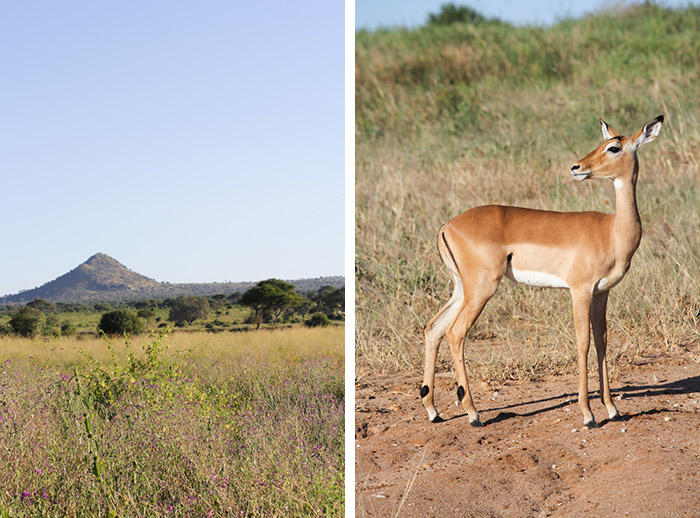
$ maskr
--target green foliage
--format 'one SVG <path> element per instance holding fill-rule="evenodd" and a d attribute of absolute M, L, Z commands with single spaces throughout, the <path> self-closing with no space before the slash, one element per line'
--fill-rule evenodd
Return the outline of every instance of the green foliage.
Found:
<path fill-rule="evenodd" d="M 145 380 L 149 383 L 161 382 L 165 379 L 173 379 L 179 377 L 177 359 L 167 355 L 167 348 L 164 344 L 164 339 L 167 335 L 167 331 L 161 331 L 151 342 L 144 345 L 142 355 L 138 356 L 131 350 L 128 341 L 126 361 L 120 360 L 115 353 L 111 343 L 107 341 L 107 346 L 112 354 L 112 366 L 107 366 L 92 358 L 88 357 L 89 372 L 83 376 L 85 380 L 85 391 L 84 396 L 89 407 L 95 409 L 103 417 L 108 417 L 114 414 L 114 407 L 125 392 L 135 390 L 135 380 Z M 147 393 L 142 397 L 151 398 L 155 397 L 154 393 Z"/>
<path fill-rule="evenodd" d="M 321 326 L 323 327 L 327 326 L 331 324 L 330 320 L 326 314 L 322 312 L 317 312 L 312 314 L 308 321 L 307 320 L 305 324 L 309 327 L 317 327 Z"/>
<path fill-rule="evenodd" d="M 277 316 L 270 310 L 265 310 L 259 315 L 245 306 L 238 304 L 243 294 L 238 293 L 230 296 L 215 295 L 205 298 L 211 309 L 213 304 L 218 308 L 195 320 L 191 324 L 184 320 L 174 323 L 179 328 L 210 330 L 216 332 L 224 330 L 245 330 L 259 321 L 272 324 Z M 105 303 L 57 303 L 46 316 L 46 320 L 38 332 L 53 336 L 61 335 L 82 337 L 95 333 L 102 315 L 109 311 L 97 311 L 96 308 L 105 308 Z M 344 288 L 338 288 L 328 285 L 319 286 L 317 291 L 307 291 L 305 295 L 315 301 L 302 297 L 302 304 L 285 308 L 277 318 L 277 322 L 295 323 L 304 321 L 309 314 L 318 311 L 324 311 L 332 320 L 344 319 Z M 168 319 L 175 299 L 165 300 L 148 299 L 126 303 L 114 302 L 108 306 L 110 310 L 130 308 L 152 329 Z M 9 325 L 10 318 L 17 310 L 17 306 L 0 306 L 0 333 L 15 334 Z M 331 300 L 335 296 L 335 303 Z"/>
<path fill-rule="evenodd" d="M 14 313 L 9 321 L 9 327 L 12 333 L 26 337 L 31 337 L 37 335 L 42 331 L 46 318 L 45 314 L 41 311 L 31 306 L 25 306 Z"/>
<path fill-rule="evenodd" d="M 186 323 L 190 325 L 196 320 L 205 318 L 209 312 L 210 306 L 207 300 L 201 297 L 187 296 L 181 296 L 170 302 L 170 308 L 169 319 L 177 324 L 181 324 Z"/>
<path fill-rule="evenodd" d="M 61 326 L 60 330 L 62 336 L 73 336 L 77 333 L 76 328 L 69 320 L 65 320 L 61 322 Z"/>
<path fill-rule="evenodd" d="M 478 24 L 486 22 L 486 18 L 472 8 L 465 6 L 457 6 L 452 3 L 448 3 L 441 6 L 439 14 L 429 14 L 427 25 L 449 25 L 459 23 L 465 23 Z"/>
<path fill-rule="evenodd" d="M 45 313 L 51 312 L 55 307 L 50 303 L 45 300 L 40 298 L 37 298 L 32 301 L 26 304 L 26 306 L 34 308 L 39 310 Z"/>
<path fill-rule="evenodd" d="M 103 314 L 98 325 L 98 330 L 108 335 L 137 335 L 145 332 L 145 324 L 133 311 L 126 309 L 117 309 Z"/>
<path fill-rule="evenodd" d="M 137 316 L 146 320 L 154 319 L 156 314 L 154 310 L 149 308 L 145 308 L 143 309 L 139 309 L 137 312 Z"/>
<path fill-rule="evenodd" d="M 259 283 L 254 287 L 247 291 L 240 300 L 240 304 L 253 308 L 258 329 L 263 320 L 265 313 L 269 313 L 274 320 L 273 325 L 276 325 L 279 318 L 282 313 L 286 308 L 299 306 L 302 302 L 302 297 L 294 291 L 295 287 L 291 284 L 277 279 L 268 279 Z"/>
<path fill-rule="evenodd" d="M 330 286 L 323 286 L 316 292 L 312 292 L 308 294 L 309 299 L 316 303 L 316 309 L 322 312 L 330 318 L 339 319 L 343 318 L 345 310 L 345 287 L 337 288 Z"/>

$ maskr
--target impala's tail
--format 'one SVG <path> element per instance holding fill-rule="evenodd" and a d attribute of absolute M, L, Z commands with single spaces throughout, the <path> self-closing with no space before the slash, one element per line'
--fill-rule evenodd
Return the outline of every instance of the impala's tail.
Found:
<path fill-rule="evenodd" d="M 459 278 L 459 269 L 454 255 L 451 249 L 445 234 L 445 224 L 439 229 L 437 244 L 438 251 L 444 263 L 455 277 Z"/>

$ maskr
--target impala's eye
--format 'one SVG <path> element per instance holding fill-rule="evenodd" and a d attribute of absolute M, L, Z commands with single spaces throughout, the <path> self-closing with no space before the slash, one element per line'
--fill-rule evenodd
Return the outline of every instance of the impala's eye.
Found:
<path fill-rule="evenodd" d="M 608 151 L 612 153 L 617 153 L 621 151 L 621 148 L 616 146 L 612 146 L 606 149 L 606 151 Z"/>

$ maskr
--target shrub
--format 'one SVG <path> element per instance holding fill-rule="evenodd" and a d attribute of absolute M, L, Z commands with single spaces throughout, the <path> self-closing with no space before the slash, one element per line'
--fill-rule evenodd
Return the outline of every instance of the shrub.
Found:
<path fill-rule="evenodd" d="M 195 320 L 205 318 L 209 312 L 210 306 L 207 300 L 201 297 L 189 296 L 180 296 L 171 302 L 171 308 L 169 314 L 169 319 L 179 325 L 186 323 L 191 325 Z"/>
<path fill-rule="evenodd" d="M 142 308 L 144 309 L 139 309 L 137 312 L 137 316 L 139 317 L 147 320 L 152 319 L 155 317 L 155 311 L 152 309 L 146 308 Z"/>
<path fill-rule="evenodd" d="M 29 306 L 25 306 L 14 313 L 8 324 L 12 332 L 12 333 L 26 337 L 36 336 L 43 328 L 46 318 L 45 314 L 41 311 L 35 308 Z"/>
<path fill-rule="evenodd" d="M 326 314 L 321 312 L 317 312 L 312 314 L 310 318 L 305 324 L 309 327 L 318 327 L 320 326 L 325 327 L 331 324 L 330 320 Z"/>
<path fill-rule="evenodd" d="M 66 336 L 74 336 L 76 333 L 76 328 L 70 321 L 66 320 L 61 323 L 61 335 Z"/>
<path fill-rule="evenodd" d="M 129 310 L 125 309 L 117 309 L 103 314 L 98 325 L 98 330 L 108 335 L 137 335 L 143 333 L 145 329 L 145 323 L 136 314 Z"/>
<path fill-rule="evenodd" d="M 476 25 L 483 23 L 487 21 L 485 17 L 475 10 L 466 6 L 458 6 L 452 3 L 441 5 L 439 13 L 435 14 L 431 13 L 428 18 L 427 24 L 440 26 L 456 24 L 470 23 Z"/>

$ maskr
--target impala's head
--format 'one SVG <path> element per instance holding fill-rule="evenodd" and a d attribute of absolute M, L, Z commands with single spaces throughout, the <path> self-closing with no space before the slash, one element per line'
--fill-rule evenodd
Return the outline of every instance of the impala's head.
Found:
<path fill-rule="evenodd" d="M 664 115 L 660 115 L 647 123 L 633 135 L 629 137 L 623 136 L 601 119 L 601 123 L 604 140 L 598 147 L 576 163 L 571 168 L 571 173 L 574 178 L 579 181 L 590 178 L 612 179 L 634 177 L 637 170 L 637 151 L 640 146 L 655 139 L 659 132 L 664 119 Z"/>

